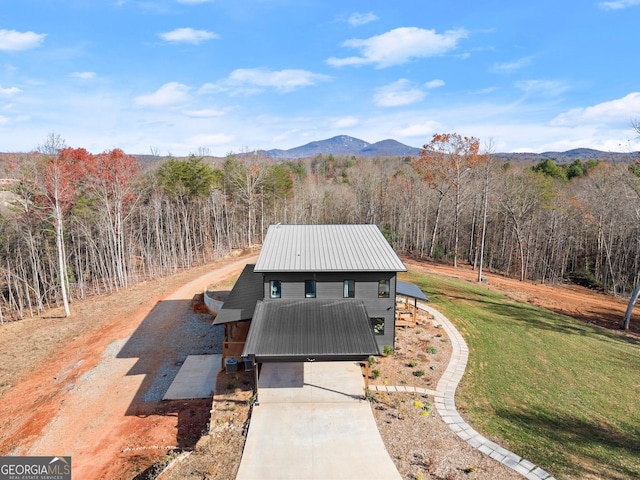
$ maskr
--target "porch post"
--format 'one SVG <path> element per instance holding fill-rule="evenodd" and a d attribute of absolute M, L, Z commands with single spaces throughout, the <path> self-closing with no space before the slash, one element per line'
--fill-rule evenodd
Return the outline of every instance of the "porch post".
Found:
<path fill-rule="evenodd" d="M 259 363 L 255 362 L 254 367 L 254 392 L 255 398 L 254 405 L 258 405 L 258 388 L 259 376 L 258 372 L 259 368 Z"/>

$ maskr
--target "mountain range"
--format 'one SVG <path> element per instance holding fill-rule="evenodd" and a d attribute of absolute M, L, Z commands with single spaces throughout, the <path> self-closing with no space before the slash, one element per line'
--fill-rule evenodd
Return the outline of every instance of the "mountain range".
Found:
<path fill-rule="evenodd" d="M 396 157 L 415 156 L 419 155 L 421 149 L 403 144 L 393 139 L 384 140 L 374 143 L 370 143 L 360 139 L 345 135 L 341 135 L 327 139 L 308 143 L 304 145 L 285 150 L 281 149 L 264 150 L 257 152 L 275 159 L 293 159 L 313 157 L 317 155 L 347 155 L 371 157 L 385 157 L 392 156 Z M 540 153 L 493 153 L 492 157 L 507 160 L 531 161 L 536 162 L 549 158 L 559 163 L 572 162 L 577 159 L 584 160 L 590 159 L 613 162 L 621 162 L 640 161 L 640 152 L 608 152 L 585 148 L 579 148 L 561 152 L 552 151 Z"/>
<path fill-rule="evenodd" d="M 321 154 L 348 155 L 361 156 L 411 156 L 418 155 L 421 149 L 405 145 L 395 140 L 389 139 L 377 142 L 372 144 L 363 140 L 345 135 L 340 135 L 324 140 L 310 142 L 304 145 L 286 150 L 278 149 L 268 150 L 260 152 L 272 158 L 281 159 L 303 158 L 312 157 Z"/>
<path fill-rule="evenodd" d="M 328 139 L 311 142 L 304 145 L 288 149 L 281 149 L 261 150 L 243 153 L 239 156 L 261 155 L 280 160 L 310 158 L 320 155 L 341 155 L 361 157 L 414 157 L 419 155 L 422 149 L 406 145 L 393 139 L 388 139 L 372 143 L 353 137 L 345 135 L 340 135 Z M 492 158 L 507 161 L 534 163 L 547 159 L 551 159 L 558 163 L 570 163 L 576 160 L 596 160 L 614 163 L 623 163 L 640 162 L 640 152 L 609 152 L 586 148 L 577 148 L 563 152 L 551 151 L 540 153 L 516 152 L 506 152 L 492 153 Z M 0 153 L 0 179 L 7 164 L 19 161 L 22 154 L 12 153 Z M 168 158 L 142 154 L 134 154 L 135 158 L 144 165 L 150 165 Z"/>

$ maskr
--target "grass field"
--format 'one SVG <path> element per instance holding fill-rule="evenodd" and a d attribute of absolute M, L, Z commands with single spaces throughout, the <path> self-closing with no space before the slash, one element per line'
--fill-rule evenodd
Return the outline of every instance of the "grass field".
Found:
<path fill-rule="evenodd" d="M 438 309 L 454 323 L 469 345 L 470 355 L 467 370 L 456 394 L 456 403 L 463 417 L 481 433 L 540 466 L 560 479 L 640 479 L 640 339 L 601 329 L 501 295 L 490 290 L 486 286 L 460 280 L 410 273 L 401 277 L 419 285 Z"/>

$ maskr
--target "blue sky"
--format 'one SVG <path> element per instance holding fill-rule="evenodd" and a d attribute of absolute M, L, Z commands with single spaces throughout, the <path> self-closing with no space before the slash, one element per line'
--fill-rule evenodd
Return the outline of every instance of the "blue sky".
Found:
<path fill-rule="evenodd" d="M 62 136 L 70 147 L 84 147 L 95 153 L 118 147 L 129 153 L 191 154 L 204 153 L 221 156 L 259 149 L 290 148 L 344 133 L 373 143 L 389 138 L 420 148 L 436 133 L 452 132 L 477 137 L 495 152 L 565 150 L 582 147 L 613 151 L 640 150 L 631 122 L 640 120 L 640 0 L 465 0 L 329 1 L 309 0 L 4 0 L 0 9 L 0 152 L 31 151 L 53 132 Z"/>

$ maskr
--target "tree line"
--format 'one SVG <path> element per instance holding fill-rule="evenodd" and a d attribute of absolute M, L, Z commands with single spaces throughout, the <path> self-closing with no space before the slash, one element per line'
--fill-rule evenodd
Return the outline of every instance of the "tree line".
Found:
<path fill-rule="evenodd" d="M 156 278 L 211 261 L 233 250 L 260 244 L 270 224 L 376 223 L 397 251 L 420 258 L 474 265 L 481 280 L 483 270 L 548 283 L 572 281 L 616 295 L 628 295 L 640 279 L 640 165 L 588 161 L 559 166 L 549 159 L 534 165 L 493 159 L 489 148 L 481 149 L 479 139 L 452 134 L 436 134 L 415 158 L 358 158 L 351 156 L 319 155 L 313 158 L 282 162 L 257 155 L 230 155 L 220 160 L 197 155 L 160 161 L 145 169 L 133 157 L 118 149 L 94 155 L 81 148 L 68 148 L 59 136 L 52 134 L 35 152 L 19 160 L 19 181 L 12 186 L 13 202 L 0 213 L 0 321 L 15 320 L 61 305 L 69 316 L 73 300 L 115 291 L 142 280 Z"/>

